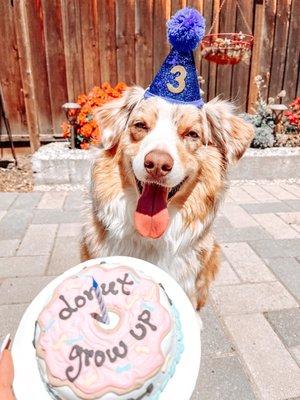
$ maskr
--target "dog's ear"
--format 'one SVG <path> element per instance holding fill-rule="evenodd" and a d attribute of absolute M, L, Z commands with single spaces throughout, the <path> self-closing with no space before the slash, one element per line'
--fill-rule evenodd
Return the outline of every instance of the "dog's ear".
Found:
<path fill-rule="evenodd" d="M 141 87 L 135 86 L 127 89 L 120 98 L 111 101 L 98 108 L 94 112 L 94 117 L 101 131 L 101 141 L 104 148 L 106 150 L 113 148 L 118 142 L 122 133 L 126 128 L 129 116 L 133 109 L 143 98 L 144 91 Z"/>
<path fill-rule="evenodd" d="M 216 98 L 205 104 L 203 109 L 206 120 L 207 120 L 209 141 L 215 144 L 223 147 L 227 155 L 227 159 L 232 163 L 236 163 L 241 158 L 245 151 L 249 147 L 254 135 L 254 129 L 252 125 L 246 122 L 240 117 L 234 115 L 235 109 L 234 105 L 226 101 L 223 101 Z"/>

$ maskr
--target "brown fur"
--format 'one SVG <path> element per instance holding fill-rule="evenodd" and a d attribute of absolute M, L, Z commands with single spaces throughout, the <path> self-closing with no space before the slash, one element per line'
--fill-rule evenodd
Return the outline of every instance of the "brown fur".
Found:
<path fill-rule="evenodd" d="M 173 121 L 177 129 L 178 137 L 177 150 L 182 165 L 188 178 L 169 203 L 177 208 L 182 216 L 184 227 L 196 228 L 196 223 L 200 221 L 204 228 L 202 233 L 197 238 L 196 248 L 198 261 L 201 268 L 195 265 L 195 291 L 190 297 L 194 305 L 198 309 L 204 305 L 208 295 L 208 288 L 218 272 L 220 248 L 213 238 L 212 231 L 212 225 L 218 208 L 227 186 L 226 177 L 229 163 L 233 163 L 240 159 L 253 137 L 253 128 L 240 118 L 233 115 L 231 107 L 228 103 L 217 100 L 213 100 L 205 105 L 200 111 L 194 107 L 188 108 L 174 107 Z M 103 143 L 107 151 L 103 152 L 95 163 L 92 173 L 92 204 L 81 245 L 81 256 L 83 260 L 97 256 L 97 249 L 105 238 L 107 227 L 98 219 L 97 212 L 126 189 L 134 188 L 138 197 L 138 192 L 132 167 L 132 159 L 138 153 L 141 141 L 155 126 L 158 112 L 155 100 L 150 100 L 139 102 L 139 90 L 131 87 L 123 97 L 110 103 L 97 111 L 96 118 L 103 128 L 110 128 L 109 132 L 103 136 Z M 182 282 L 188 279 L 189 270 L 183 267 L 178 273 Z M 199 135 L 198 139 L 193 140 L 186 137 L 190 130 L 196 131 Z M 143 127 L 135 126 L 140 122 L 144 123 Z"/>

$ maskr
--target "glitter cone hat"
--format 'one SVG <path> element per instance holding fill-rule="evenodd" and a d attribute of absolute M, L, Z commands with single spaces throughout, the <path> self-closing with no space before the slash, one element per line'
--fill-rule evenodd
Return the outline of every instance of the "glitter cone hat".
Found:
<path fill-rule="evenodd" d="M 167 22 L 168 34 L 168 40 L 173 47 L 161 67 L 151 84 L 145 92 L 145 98 L 153 96 L 158 96 L 172 103 L 187 104 L 191 104 L 201 108 L 204 103 L 201 97 L 194 57 L 193 52 L 199 44 L 205 33 L 205 20 L 201 14 L 195 9 L 186 7 L 180 10 Z"/>

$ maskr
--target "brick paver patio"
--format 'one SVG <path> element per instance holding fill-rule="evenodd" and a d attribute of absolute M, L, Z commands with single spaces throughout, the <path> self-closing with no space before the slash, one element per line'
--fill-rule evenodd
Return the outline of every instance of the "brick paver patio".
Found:
<path fill-rule="evenodd" d="M 223 251 L 222 269 L 212 288 L 209 303 L 201 312 L 204 328 L 202 334 L 202 362 L 198 385 L 194 395 L 194 400 L 300 399 L 300 313 L 299 309 L 300 291 L 300 186 L 288 183 L 262 184 L 250 182 L 235 184 L 230 190 L 215 225 L 215 230 Z M 24 193 L 0 193 L 0 338 L 9 332 L 14 333 L 24 310 L 33 297 L 54 277 L 79 262 L 78 242 L 77 238 L 80 227 L 80 210 L 82 202 L 82 192 L 77 190 Z"/>

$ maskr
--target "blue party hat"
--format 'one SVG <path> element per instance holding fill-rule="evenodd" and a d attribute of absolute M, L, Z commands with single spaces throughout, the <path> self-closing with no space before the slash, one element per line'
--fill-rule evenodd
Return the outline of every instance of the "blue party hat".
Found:
<path fill-rule="evenodd" d="M 167 23 L 168 33 L 168 40 L 173 47 L 161 67 L 151 84 L 145 92 L 145 98 L 153 96 L 158 96 L 172 103 L 185 104 L 191 104 L 201 108 L 204 103 L 201 97 L 194 57 L 193 52 L 197 47 L 204 35 L 205 31 L 205 18 L 195 9 L 186 7 L 178 11 Z"/>

